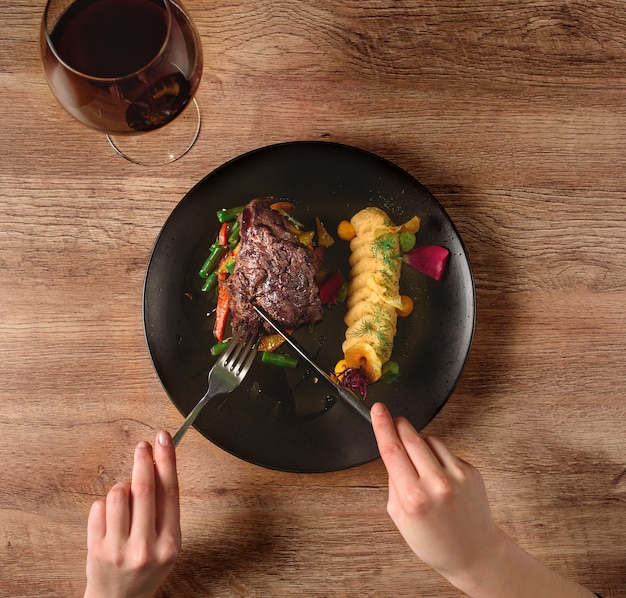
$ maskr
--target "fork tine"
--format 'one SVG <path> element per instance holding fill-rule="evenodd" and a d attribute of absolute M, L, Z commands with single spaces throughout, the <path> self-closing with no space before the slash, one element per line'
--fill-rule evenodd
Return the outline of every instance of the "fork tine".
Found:
<path fill-rule="evenodd" d="M 245 351 L 240 356 L 239 362 L 233 366 L 233 373 L 240 378 L 244 377 L 251 366 L 256 355 L 258 344 L 261 338 L 261 334 L 258 334 L 249 340 L 245 347 Z"/>
<path fill-rule="evenodd" d="M 239 342 L 242 336 L 242 329 L 240 329 L 233 337 L 231 341 L 223 352 L 217 362 L 222 365 L 226 363 L 234 352 L 242 346 Z"/>
<path fill-rule="evenodd" d="M 243 378 L 247 372 L 255 356 L 258 343 L 260 339 L 260 335 L 256 335 L 249 339 L 247 343 L 240 343 L 237 351 L 232 354 L 231 359 L 227 361 L 224 365 L 232 374 L 238 377 Z"/>

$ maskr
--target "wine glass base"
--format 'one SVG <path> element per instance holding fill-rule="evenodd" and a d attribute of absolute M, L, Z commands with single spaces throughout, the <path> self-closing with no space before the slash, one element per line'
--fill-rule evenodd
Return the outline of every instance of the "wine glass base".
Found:
<path fill-rule="evenodd" d="M 178 117 L 164 127 L 146 133 L 135 135 L 106 135 L 106 139 L 118 155 L 133 163 L 148 166 L 157 166 L 172 163 L 187 153 L 194 144 L 199 134 L 201 122 L 199 106 L 194 98 L 190 104 Z"/>

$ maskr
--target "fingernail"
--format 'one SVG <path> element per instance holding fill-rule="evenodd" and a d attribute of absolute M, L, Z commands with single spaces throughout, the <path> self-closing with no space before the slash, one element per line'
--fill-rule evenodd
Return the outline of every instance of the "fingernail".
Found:
<path fill-rule="evenodd" d="M 378 402 L 379 403 L 376 403 L 372 406 L 371 411 L 374 415 L 382 415 L 386 412 L 386 408 L 382 403 Z"/>
<path fill-rule="evenodd" d="M 163 446 L 169 446 L 171 443 L 171 437 L 169 433 L 165 431 L 162 431 L 158 433 L 158 442 Z"/>
<path fill-rule="evenodd" d="M 150 444 L 146 441 L 145 440 L 139 442 L 136 447 L 137 450 L 144 449 L 148 449 L 150 448 Z"/>

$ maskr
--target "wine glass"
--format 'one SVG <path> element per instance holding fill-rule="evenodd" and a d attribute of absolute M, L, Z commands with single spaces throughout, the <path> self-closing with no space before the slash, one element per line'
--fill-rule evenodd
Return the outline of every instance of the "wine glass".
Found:
<path fill-rule="evenodd" d="M 69 114 L 82 123 L 103 133 L 117 153 L 135 163 L 149 165 L 168 164 L 184 155 L 194 144 L 200 129 L 200 112 L 194 96 L 200 81 L 203 63 L 201 43 L 195 26 L 178 0 L 48 0 L 42 20 L 40 42 L 43 66 L 52 92 Z"/>

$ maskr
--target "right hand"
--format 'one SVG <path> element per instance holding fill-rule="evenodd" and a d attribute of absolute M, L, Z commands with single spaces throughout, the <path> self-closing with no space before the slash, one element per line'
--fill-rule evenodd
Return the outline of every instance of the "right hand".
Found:
<path fill-rule="evenodd" d="M 421 437 L 406 419 L 400 418 L 393 420 L 385 406 L 377 402 L 371 409 L 373 427 L 382 459 L 389 475 L 388 513 L 411 549 L 419 558 L 446 577 L 458 577 L 480 568 L 505 536 L 492 519 L 483 479 L 476 468 L 451 453 L 441 441 L 433 437 Z"/>

